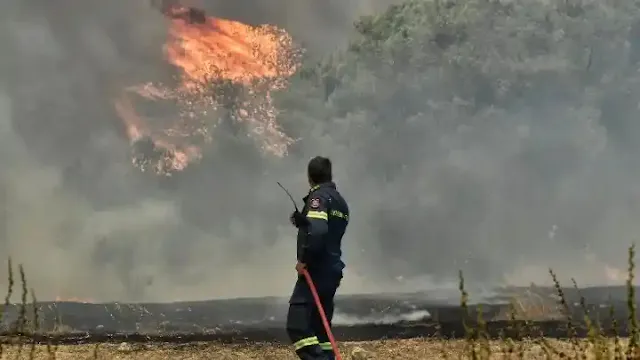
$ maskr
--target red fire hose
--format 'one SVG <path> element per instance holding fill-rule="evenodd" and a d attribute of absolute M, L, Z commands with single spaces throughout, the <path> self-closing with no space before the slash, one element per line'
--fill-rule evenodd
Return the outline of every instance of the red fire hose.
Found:
<path fill-rule="evenodd" d="M 324 310 L 321 303 L 317 290 L 309 273 L 307 269 L 303 269 L 302 273 L 310 289 L 312 294 L 320 316 L 327 335 L 331 344 L 336 360 L 342 360 L 342 358 L 338 347 L 332 332 Z"/>

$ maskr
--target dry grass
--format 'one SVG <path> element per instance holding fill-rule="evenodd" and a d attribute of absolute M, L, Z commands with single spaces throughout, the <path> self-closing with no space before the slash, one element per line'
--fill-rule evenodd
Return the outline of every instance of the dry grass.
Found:
<path fill-rule="evenodd" d="M 127 359 L 164 360 L 192 360 L 203 359 L 226 360 L 293 360 L 298 359 L 288 346 L 265 344 L 239 345 L 225 345 L 208 343 L 203 344 L 168 345 L 154 344 L 101 344 L 98 349 L 98 359 L 112 360 Z M 414 339 L 410 340 L 395 340 L 368 342 L 357 342 L 341 344 L 341 349 L 345 359 L 364 360 L 390 359 L 395 360 L 460 359 L 471 359 L 466 341 L 462 340 L 445 341 L 441 340 Z M 546 345 L 541 345 L 539 341 L 532 341 L 515 342 L 515 349 L 522 350 L 522 357 L 518 354 L 509 355 L 509 345 L 502 341 L 493 341 L 488 344 L 492 359 L 506 359 L 510 358 L 537 359 L 549 358 L 545 347 L 551 346 L 558 351 L 562 351 L 569 357 L 574 357 L 577 352 L 573 350 L 575 346 L 569 342 L 548 340 Z M 94 359 L 95 345 L 72 345 L 58 347 L 55 360 L 71 360 Z M 29 359 L 30 351 L 27 346 L 19 352 L 17 347 L 5 347 L 5 359 Z M 33 359 L 51 359 L 45 346 L 36 348 Z M 586 348 L 590 346 L 588 341 L 584 340 L 581 345 Z M 610 345 L 613 351 L 612 341 Z M 586 358 L 596 358 L 591 356 Z"/>

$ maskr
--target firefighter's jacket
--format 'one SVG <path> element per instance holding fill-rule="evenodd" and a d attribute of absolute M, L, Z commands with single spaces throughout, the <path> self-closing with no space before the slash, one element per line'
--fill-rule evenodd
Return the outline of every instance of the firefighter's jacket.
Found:
<path fill-rule="evenodd" d="M 297 239 L 297 251 L 298 261 L 306 264 L 308 269 L 311 274 L 341 273 L 345 266 L 342 260 L 341 242 L 349 221 L 349 208 L 345 200 L 337 190 L 333 181 L 312 187 L 307 196 L 303 198 L 304 206 L 301 212 L 308 219 L 308 226 L 303 226 L 299 228 Z"/>

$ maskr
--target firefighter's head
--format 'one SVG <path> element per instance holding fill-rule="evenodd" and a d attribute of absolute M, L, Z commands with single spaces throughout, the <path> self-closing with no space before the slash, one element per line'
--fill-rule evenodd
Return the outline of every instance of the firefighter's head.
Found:
<path fill-rule="evenodd" d="M 317 156 L 309 160 L 307 172 L 309 184 L 313 187 L 313 186 L 332 181 L 332 165 L 331 160 L 325 157 Z"/>

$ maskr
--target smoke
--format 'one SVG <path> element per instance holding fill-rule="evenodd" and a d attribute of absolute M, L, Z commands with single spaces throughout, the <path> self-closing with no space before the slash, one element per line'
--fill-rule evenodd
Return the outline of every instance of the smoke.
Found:
<path fill-rule="evenodd" d="M 308 147 L 338 159 L 339 184 L 354 208 L 346 248 L 351 267 L 345 283 L 372 291 L 408 290 L 433 286 L 424 275 L 454 287 L 458 269 L 464 270 L 468 282 L 486 284 L 550 284 L 547 268 L 552 267 L 565 282 L 572 276 L 582 285 L 622 284 L 626 250 L 638 233 L 637 143 L 637 98 L 636 67 L 627 32 L 633 20 L 625 16 L 623 6 L 616 9 L 586 1 L 581 18 L 595 19 L 608 11 L 616 11 L 615 20 L 604 20 L 593 27 L 572 27 L 571 15 L 564 17 L 562 11 L 541 2 L 505 6 L 510 10 L 483 13 L 482 2 L 468 2 L 465 16 L 455 13 L 457 5 L 451 3 L 451 18 L 478 17 L 453 30 L 443 26 L 441 37 L 465 37 L 465 43 L 449 48 L 430 40 L 433 29 L 412 24 L 428 22 L 436 2 L 417 1 L 386 21 L 400 30 L 388 39 L 381 35 L 386 24 L 363 25 L 370 37 L 360 45 L 358 65 L 346 58 L 330 75 L 344 80 L 329 96 L 321 124 L 305 128 Z M 582 40 L 589 31 L 600 32 L 597 41 Z M 516 33 L 525 50 L 507 40 Z M 376 54 L 367 58 L 367 46 L 378 46 Z"/>
<path fill-rule="evenodd" d="M 334 51 L 339 46 L 345 45 L 354 31 L 353 23 L 360 16 L 374 14 L 384 11 L 389 5 L 402 2 L 398 0 L 362 0 L 350 1 L 330 0 L 321 2 L 307 1 L 273 0 L 266 2 L 247 0 L 228 2 L 221 1 L 211 2 L 204 0 L 193 0 L 188 3 L 201 8 L 209 9 L 220 16 L 235 19 L 240 19 L 245 22 L 255 24 L 276 24 L 285 28 L 312 53 L 319 55 Z"/>
<path fill-rule="evenodd" d="M 392 315 L 378 314 L 361 317 L 351 316 L 347 314 L 336 313 L 332 323 L 336 325 L 347 325 L 351 326 L 361 324 L 396 324 L 400 322 L 414 322 L 430 318 L 431 316 L 429 312 L 424 310 L 419 310 L 404 314 Z"/>
<path fill-rule="evenodd" d="M 436 127 L 437 120 L 453 123 L 462 115 L 457 107 L 441 108 L 398 127 L 391 120 L 401 119 L 400 109 L 412 101 L 427 102 L 406 96 L 380 116 L 389 120 L 383 129 L 361 129 L 372 114 L 352 112 L 323 124 L 315 114 L 303 113 L 291 131 L 303 139 L 286 159 L 260 157 L 254 143 L 228 140 L 239 130 L 229 125 L 203 155 L 203 161 L 168 179 L 142 173 L 131 165 L 131 149 L 113 107 L 113 100 L 126 85 L 171 77 L 161 52 L 166 36 L 166 19 L 145 1 L 10 1 L 0 4 L 0 45 L 4 52 L 0 64 L 0 193 L 2 201 L 0 251 L 25 266 L 30 285 L 43 301 L 57 296 L 99 300 L 166 301 L 288 294 L 295 279 L 295 233 L 286 221 L 292 205 L 274 182 L 279 181 L 301 196 L 306 190 L 304 170 L 307 159 L 319 153 L 333 157 L 337 184 L 350 202 L 354 217 L 344 244 L 348 268 L 341 292 L 409 291 L 435 287 L 454 288 L 459 267 L 469 271 L 471 280 L 489 284 L 542 282 L 548 266 L 589 283 L 609 282 L 637 229 L 637 147 L 626 146 L 601 124 L 598 110 L 571 107 L 561 101 L 542 101 L 544 106 L 474 114 L 474 120 L 484 126 L 461 126 L 453 130 Z M 213 15 L 255 24 L 270 23 L 283 26 L 313 54 L 323 54 L 346 43 L 357 15 L 378 12 L 394 1 L 251 1 L 194 2 Z M 424 88 L 441 89 L 435 78 L 421 80 Z M 367 84 L 359 83 L 342 92 L 369 89 Z M 338 107 L 340 93 L 332 95 L 330 107 Z M 621 133 L 632 138 L 638 132 L 632 128 Z"/>
<path fill-rule="evenodd" d="M 287 221 L 290 205 L 273 180 L 295 183 L 282 178 L 303 171 L 302 164 L 260 158 L 254 145 L 227 145 L 223 138 L 198 167 L 168 180 L 141 173 L 130 164 L 131 149 L 113 107 L 113 100 L 125 85 L 170 77 L 161 53 L 167 30 L 166 18 L 146 1 L 67 1 L 60 3 L 33 0 L 3 2 L 0 44 L 4 54 L 0 63 L 0 98 L 2 221 L 0 251 L 25 267 L 30 285 L 42 300 L 58 297 L 103 300 L 143 300 L 166 301 L 241 296 L 280 295 L 288 292 L 295 277 L 291 268 L 295 262 L 294 233 Z M 334 4 L 321 7 L 326 11 L 320 16 L 314 11 L 314 1 L 277 2 L 270 7 L 260 2 L 251 6 L 223 1 L 210 4 L 194 3 L 214 15 L 255 23 L 274 23 L 286 27 L 313 50 L 338 45 L 352 30 L 351 24 L 361 9 Z M 302 194 L 304 183 L 295 184 Z"/>

